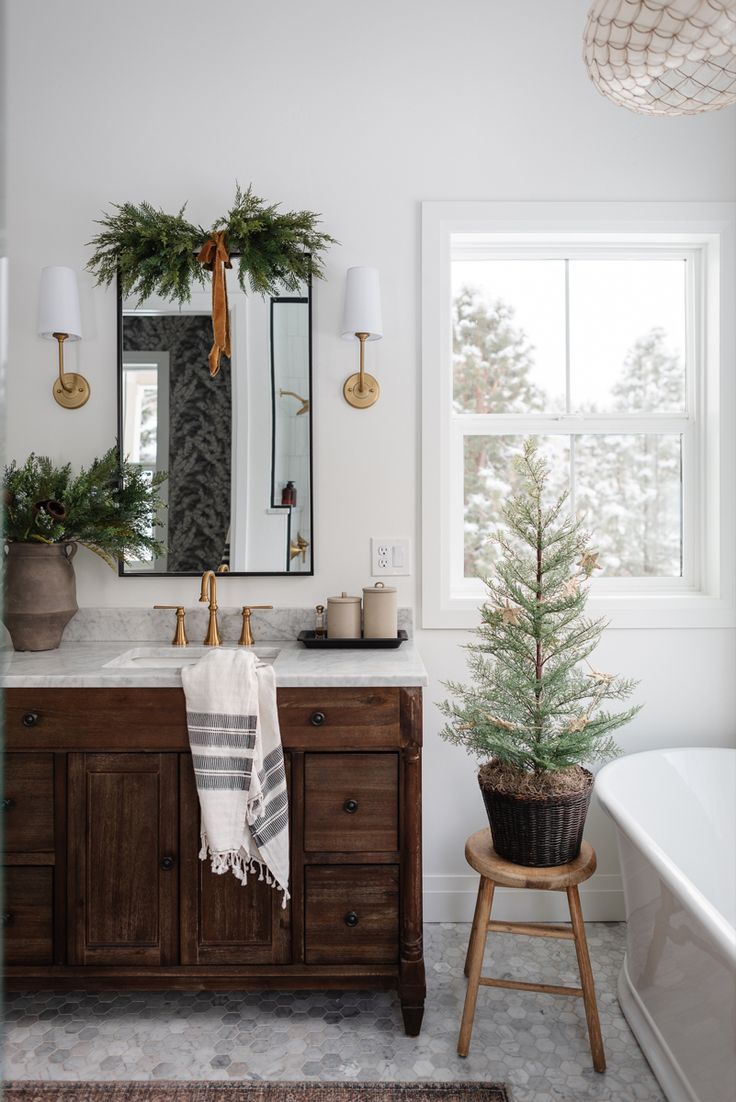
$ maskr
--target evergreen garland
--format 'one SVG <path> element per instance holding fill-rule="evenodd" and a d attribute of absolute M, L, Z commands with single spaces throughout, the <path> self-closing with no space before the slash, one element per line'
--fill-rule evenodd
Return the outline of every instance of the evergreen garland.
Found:
<path fill-rule="evenodd" d="M 322 278 L 324 273 L 320 253 L 336 240 L 316 229 L 320 216 L 308 211 L 278 213 L 278 203 L 268 206 L 248 188 L 245 192 L 237 185 L 233 207 L 208 230 L 184 219 L 185 205 L 173 216 L 147 202 L 114 204 L 114 213 L 105 213 L 97 224 L 104 228 L 88 244 L 96 249 L 86 268 L 97 277 L 97 285 L 109 286 L 118 274 L 123 297 L 136 296 L 139 302 L 154 294 L 182 305 L 190 300 L 192 284 L 206 285 L 208 274 L 197 259 L 197 252 L 215 231 L 224 230 L 226 247 L 237 263 L 239 287 L 265 296 L 298 289 L 301 281 L 311 277 Z"/>
<path fill-rule="evenodd" d="M 609 733 L 629 722 L 639 710 L 638 706 L 616 714 L 603 707 L 604 700 L 626 700 L 637 682 L 596 670 L 587 662 L 608 622 L 586 618 L 587 581 L 599 564 L 581 523 L 566 511 L 567 492 L 551 504 L 545 503 L 545 489 L 550 476 L 549 466 L 538 456 L 536 441 L 529 439 L 515 462 L 522 488 L 508 500 L 502 514 L 510 534 L 500 532 L 493 538 L 501 552 L 495 578 L 486 581 L 490 600 L 481 608 L 482 623 L 476 631 L 479 641 L 468 646 L 468 665 L 475 685 L 445 682 L 454 699 L 438 705 L 449 721 L 441 733 L 447 741 L 464 746 L 470 753 L 512 767 L 524 774 L 552 772 L 615 756 L 620 752 Z"/>
<path fill-rule="evenodd" d="M 119 458 L 117 447 L 113 447 L 74 477 L 70 463 L 57 467 L 49 457 L 31 454 L 21 467 L 14 460 L 4 469 L 4 537 L 7 542 L 35 542 L 47 544 L 77 541 L 99 555 L 112 567 L 120 560 L 145 554 L 160 555 L 164 546 L 150 535 L 162 504 L 158 490 L 168 475 L 160 471 L 150 478 L 137 466 Z"/>

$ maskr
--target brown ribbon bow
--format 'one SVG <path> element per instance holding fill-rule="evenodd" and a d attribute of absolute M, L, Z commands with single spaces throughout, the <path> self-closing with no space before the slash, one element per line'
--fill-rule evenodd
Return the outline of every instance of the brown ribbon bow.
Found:
<path fill-rule="evenodd" d="M 229 358 L 231 354 L 229 316 L 225 268 L 233 268 L 225 243 L 225 231 L 219 231 L 213 233 L 200 250 L 197 259 L 208 270 L 212 272 L 212 308 L 213 344 L 208 357 L 210 377 L 216 376 L 220 368 L 220 361 L 223 354 Z"/>

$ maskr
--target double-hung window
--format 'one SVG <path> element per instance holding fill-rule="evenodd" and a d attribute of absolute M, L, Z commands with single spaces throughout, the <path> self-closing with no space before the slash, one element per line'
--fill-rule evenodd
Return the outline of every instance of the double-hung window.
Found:
<path fill-rule="evenodd" d="M 730 622 L 733 497 L 733 337 L 728 295 L 733 295 L 733 208 L 725 205 L 424 203 L 423 211 L 423 625 L 472 627 L 497 553 L 491 536 L 503 526 L 503 506 L 518 480 L 513 461 L 525 436 L 535 435 L 550 466 L 554 490 L 568 493 L 568 507 L 589 529 L 599 558 L 590 596 L 593 611 L 606 611 L 621 626 L 690 626 Z"/>

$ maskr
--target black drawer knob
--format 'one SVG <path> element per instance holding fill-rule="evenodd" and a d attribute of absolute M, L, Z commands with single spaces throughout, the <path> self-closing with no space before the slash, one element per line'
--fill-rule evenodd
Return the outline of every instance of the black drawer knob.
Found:
<path fill-rule="evenodd" d="M 352 910 L 345 915 L 344 919 L 345 925 L 351 928 L 357 926 L 359 921 L 359 917 L 357 913 Z"/>
<path fill-rule="evenodd" d="M 23 714 L 22 719 L 22 724 L 28 728 L 36 726 L 39 720 L 39 713 L 35 712 L 28 712 Z"/>
<path fill-rule="evenodd" d="M 169 871 L 174 868 L 175 862 L 174 857 L 170 856 L 166 856 L 161 859 L 160 866 L 163 871 Z"/>
<path fill-rule="evenodd" d="M 0 921 L 3 927 L 7 927 L 11 925 L 13 920 L 13 916 L 11 912 L 3 912 L 0 917 Z"/>
<path fill-rule="evenodd" d="M 346 799 L 343 805 L 343 809 L 346 813 L 350 814 L 354 814 L 358 809 L 358 802 L 354 799 L 350 798 Z"/>
<path fill-rule="evenodd" d="M 326 717 L 322 711 L 316 711 L 311 715 L 310 720 L 311 724 L 317 727 L 322 726 L 325 722 Z"/>
<path fill-rule="evenodd" d="M 0 802 L 0 808 L 2 811 L 6 811 L 10 810 L 14 806 L 14 802 L 13 798 L 5 797 Z"/>

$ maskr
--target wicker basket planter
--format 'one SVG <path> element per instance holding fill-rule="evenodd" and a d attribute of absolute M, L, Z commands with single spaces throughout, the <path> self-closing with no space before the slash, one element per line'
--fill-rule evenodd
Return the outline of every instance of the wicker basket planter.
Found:
<path fill-rule="evenodd" d="M 578 856 L 582 842 L 584 826 L 594 782 L 593 774 L 581 767 L 588 780 L 587 787 L 579 792 L 545 797 L 514 795 L 481 788 L 490 824 L 494 849 L 503 858 L 514 863 L 531 867 L 550 867 L 568 863 Z"/>

